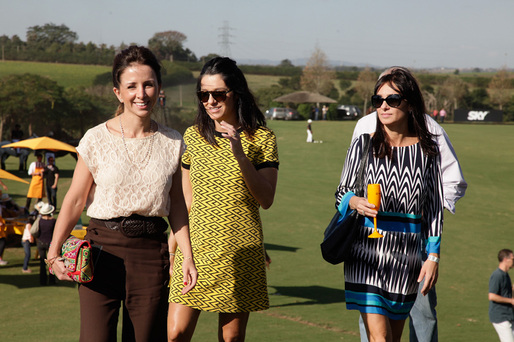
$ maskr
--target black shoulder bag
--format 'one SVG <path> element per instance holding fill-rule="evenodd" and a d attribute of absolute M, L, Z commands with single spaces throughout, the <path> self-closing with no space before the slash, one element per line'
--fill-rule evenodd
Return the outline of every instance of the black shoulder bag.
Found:
<path fill-rule="evenodd" d="M 351 248 L 360 224 L 362 216 L 354 210 L 343 219 L 341 214 L 338 210 L 325 230 L 324 237 L 324 241 L 320 244 L 323 258 L 328 262 L 332 264 L 338 264 L 349 259 Z M 359 164 L 355 187 L 355 195 L 362 197 L 364 194 L 364 175 L 367 164 L 367 160 L 370 142 L 370 135 L 365 133 L 361 157 Z"/>

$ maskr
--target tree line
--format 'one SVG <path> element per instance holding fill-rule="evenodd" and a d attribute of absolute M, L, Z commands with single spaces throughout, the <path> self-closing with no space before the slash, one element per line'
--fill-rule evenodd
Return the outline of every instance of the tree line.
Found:
<path fill-rule="evenodd" d="M 89 88 L 62 88 L 55 82 L 37 75 L 8 76 L 0 80 L 0 135 L 17 123 L 25 123 L 29 135 L 35 132 L 46 134 L 52 132 L 62 140 L 68 140 L 72 137 L 82 136 L 86 129 L 110 116 L 115 104 L 112 94 L 110 72 L 98 76 Z M 244 73 L 249 74 L 280 76 L 279 84 L 255 90 L 255 94 L 262 109 L 272 107 L 289 106 L 298 109 L 305 119 L 310 116 L 313 104 L 286 104 L 273 102 L 274 98 L 294 91 L 305 90 L 325 95 L 338 102 L 329 106 L 329 118 L 335 116 L 339 104 L 359 106 L 365 114 L 369 109 L 369 99 L 375 83 L 381 71 L 370 68 L 344 67 L 333 68 L 324 52 L 317 46 L 305 66 L 296 66 L 286 59 L 276 66 L 240 65 Z M 428 111 L 444 108 L 452 115 L 454 109 L 499 109 L 504 111 L 504 120 L 514 121 L 514 77 L 504 68 L 493 75 L 482 75 L 438 74 L 414 70 L 422 88 Z M 32 61 L 110 65 L 115 54 L 128 45 L 122 44 L 118 47 L 77 42 L 79 36 L 64 25 L 47 24 L 30 27 L 27 32 L 27 40 L 23 41 L 17 36 L 0 36 L 2 59 Z M 176 31 L 158 32 L 148 40 L 148 46 L 161 61 L 163 68 L 163 87 L 196 82 L 191 71 L 198 71 L 206 61 L 217 55 L 211 54 L 199 58 L 182 44 L 188 39 L 183 33 Z"/>

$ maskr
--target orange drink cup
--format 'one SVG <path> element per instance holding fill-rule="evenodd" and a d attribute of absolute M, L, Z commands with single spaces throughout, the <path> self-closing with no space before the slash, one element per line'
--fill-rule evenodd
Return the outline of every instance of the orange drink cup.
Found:
<path fill-rule="evenodd" d="M 368 202 L 375 205 L 375 209 L 378 211 L 380 207 L 381 193 L 381 191 L 380 184 L 368 184 L 367 189 L 368 198 Z M 383 235 L 377 232 L 377 220 L 375 216 L 374 221 L 374 232 L 367 237 L 372 238 L 379 238 L 383 237 Z"/>

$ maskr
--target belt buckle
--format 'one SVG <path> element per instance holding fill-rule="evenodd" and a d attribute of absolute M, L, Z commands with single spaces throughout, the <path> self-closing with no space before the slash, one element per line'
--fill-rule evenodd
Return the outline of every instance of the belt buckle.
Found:
<path fill-rule="evenodd" d="M 120 226 L 119 228 L 123 235 L 127 236 L 128 237 L 136 237 L 141 236 L 145 234 L 147 229 L 145 220 L 144 222 L 143 220 L 143 225 L 141 230 L 138 231 L 134 230 L 134 221 L 138 221 L 138 220 L 128 217 L 124 217 L 120 222 Z M 127 228 L 129 229 L 124 229 Z"/>
<path fill-rule="evenodd" d="M 119 224 L 118 222 L 110 221 L 105 221 L 105 226 L 110 229 L 116 231 L 120 230 Z"/>

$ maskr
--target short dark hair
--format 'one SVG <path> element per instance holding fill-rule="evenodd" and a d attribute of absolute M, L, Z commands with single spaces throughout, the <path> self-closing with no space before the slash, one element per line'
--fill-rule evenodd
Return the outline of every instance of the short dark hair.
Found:
<path fill-rule="evenodd" d="M 236 108 L 237 112 L 236 117 L 244 132 L 251 138 L 259 126 L 266 126 L 265 118 L 248 86 L 245 76 L 235 61 L 227 57 L 215 57 L 208 61 L 203 67 L 197 81 L 196 91 L 200 91 L 202 78 L 206 75 L 220 75 L 228 89 L 234 92 Z M 203 104 L 198 100 L 198 113 L 195 122 L 201 135 L 206 139 L 209 144 L 217 146 L 214 136 L 215 126 L 213 121 L 207 113 Z"/>
<path fill-rule="evenodd" d="M 498 254 L 498 258 L 499 262 L 501 262 L 506 258 L 512 254 L 513 254 L 513 251 L 509 249 L 501 249 Z"/>

